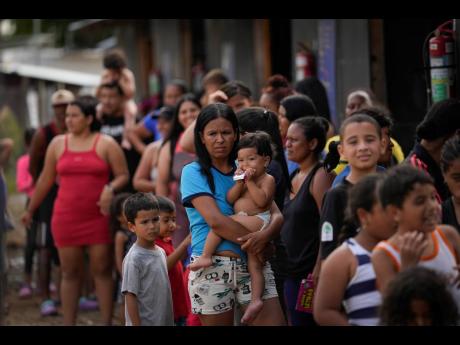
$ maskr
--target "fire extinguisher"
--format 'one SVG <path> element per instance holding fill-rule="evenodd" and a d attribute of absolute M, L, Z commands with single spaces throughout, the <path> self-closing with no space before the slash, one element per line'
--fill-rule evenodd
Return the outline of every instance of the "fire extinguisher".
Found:
<path fill-rule="evenodd" d="M 315 76 L 315 61 L 314 56 L 310 49 L 304 43 L 298 42 L 299 48 L 296 54 L 295 64 L 296 68 L 296 81 L 299 81 L 311 76 Z"/>
<path fill-rule="evenodd" d="M 448 21 L 437 28 L 434 32 L 434 36 L 429 41 L 430 80 L 431 92 L 431 101 L 434 103 L 450 98 L 455 97 L 455 74 L 454 61 L 455 53 L 454 30 L 445 29 L 447 25 L 452 24 L 452 21 Z"/>

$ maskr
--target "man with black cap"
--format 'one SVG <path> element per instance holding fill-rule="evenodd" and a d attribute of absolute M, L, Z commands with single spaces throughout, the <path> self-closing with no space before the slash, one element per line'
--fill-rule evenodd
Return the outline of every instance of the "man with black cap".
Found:
<path fill-rule="evenodd" d="M 58 186 L 56 182 L 34 215 L 34 223 L 31 227 L 30 231 L 36 231 L 37 245 L 39 252 L 39 289 L 43 299 L 40 310 L 42 316 L 57 315 L 56 303 L 51 299 L 50 287 L 51 275 L 51 262 L 59 267 L 59 257 L 52 237 L 51 228 L 51 220 L 54 201 L 57 195 Z M 48 146 L 54 137 L 58 135 L 66 132 L 65 116 L 67 105 L 75 99 L 73 93 L 64 89 L 56 91 L 52 96 L 51 101 L 54 113 L 54 118 L 47 124 L 37 130 L 32 139 L 30 150 L 30 156 L 29 171 L 34 181 L 34 185 L 37 181 L 44 166 L 45 157 Z M 57 285 L 59 292 L 59 282 Z"/>

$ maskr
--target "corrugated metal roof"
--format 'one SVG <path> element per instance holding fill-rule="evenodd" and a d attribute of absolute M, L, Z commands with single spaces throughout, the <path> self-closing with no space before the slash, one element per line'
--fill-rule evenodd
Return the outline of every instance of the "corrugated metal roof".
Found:
<path fill-rule="evenodd" d="M 31 78 L 51 81 L 73 85 L 94 87 L 98 85 L 100 81 L 100 74 L 95 74 L 69 70 L 46 66 L 35 65 L 22 63 L 7 62 L 5 63 L 0 63 L 0 72 L 8 74 L 16 73 L 21 76 Z"/>

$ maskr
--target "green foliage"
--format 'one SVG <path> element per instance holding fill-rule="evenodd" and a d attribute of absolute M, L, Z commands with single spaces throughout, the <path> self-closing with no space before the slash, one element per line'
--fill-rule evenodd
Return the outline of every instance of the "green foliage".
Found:
<path fill-rule="evenodd" d="M 4 170 L 9 194 L 16 191 L 15 181 L 16 173 L 16 161 L 25 151 L 23 139 L 23 130 L 20 126 L 15 115 L 12 111 L 8 106 L 4 106 L 0 111 L 0 138 L 11 138 L 14 142 L 14 146 L 12 154 Z"/>
<path fill-rule="evenodd" d="M 62 47 L 65 43 L 65 36 L 69 24 L 78 19 L 40 19 L 40 33 L 51 33 L 55 34 L 56 40 L 56 47 Z M 19 36 L 28 36 L 33 34 L 34 26 L 33 19 L 12 19 L 16 25 L 16 31 L 12 37 L 2 38 L 7 40 L 11 40 Z"/>

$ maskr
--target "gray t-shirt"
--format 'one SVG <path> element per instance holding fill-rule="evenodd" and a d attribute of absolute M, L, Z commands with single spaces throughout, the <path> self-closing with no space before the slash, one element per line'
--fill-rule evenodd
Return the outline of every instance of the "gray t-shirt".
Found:
<path fill-rule="evenodd" d="M 121 291 L 124 294 L 128 292 L 135 294 L 138 301 L 138 308 L 142 326 L 173 326 L 174 324 L 172 297 L 166 262 L 166 255 L 163 249 L 157 246 L 152 250 L 143 248 L 134 243 L 123 260 L 123 275 Z M 131 326 L 132 322 L 125 308 L 126 326 Z"/>

